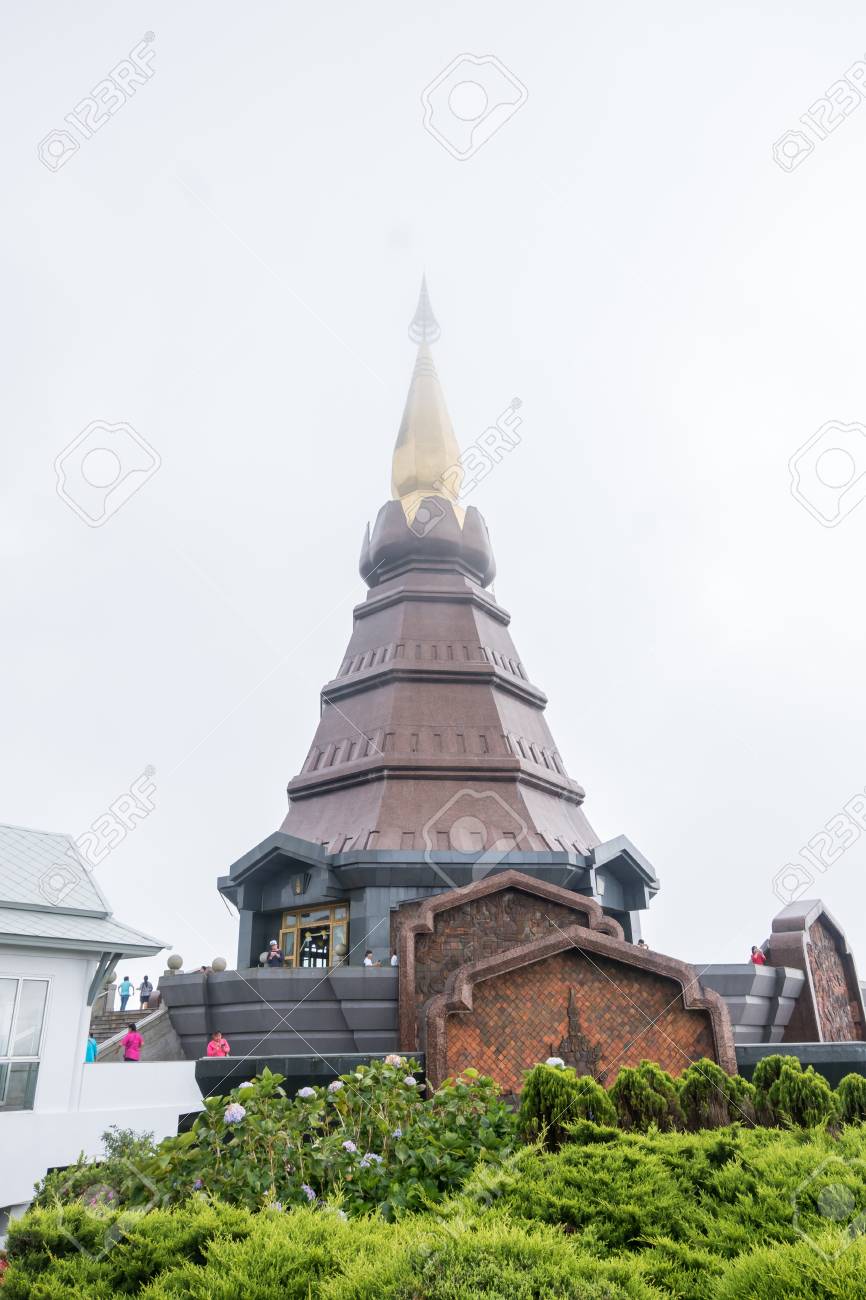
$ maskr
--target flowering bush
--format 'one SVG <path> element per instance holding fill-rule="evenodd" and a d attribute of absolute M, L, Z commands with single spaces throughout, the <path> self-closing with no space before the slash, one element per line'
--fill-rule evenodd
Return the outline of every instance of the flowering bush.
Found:
<path fill-rule="evenodd" d="M 281 1086 L 281 1077 L 266 1071 L 250 1085 L 223 1098 L 207 1098 L 190 1132 L 164 1141 L 111 1183 L 118 1206 L 148 1206 L 156 1195 L 166 1206 L 195 1197 L 216 1197 L 254 1210 L 316 1203 L 324 1209 L 329 1199 L 351 1214 L 376 1206 L 388 1218 L 399 1208 L 420 1208 L 462 1185 L 479 1160 L 497 1163 L 513 1144 L 514 1122 L 492 1081 L 469 1069 L 460 1079 L 448 1080 L 427 1100 L 413 1072 L 418 1064 L 395 1056 L 393 1063 L 375 1061 L 323 1087 L 304 1087 L 290 1100 Z M 87 1165 L 89 1189 L 100 1186 L 101 1166 Z M 54 1199 L 66 1200 L 60 1187 Z"/>

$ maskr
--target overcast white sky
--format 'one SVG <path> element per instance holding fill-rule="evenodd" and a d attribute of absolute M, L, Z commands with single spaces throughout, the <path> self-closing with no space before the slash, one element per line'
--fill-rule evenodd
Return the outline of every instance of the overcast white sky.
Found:
<path fill-rule="evenodd" d="M 780 906 L 771 881 L 866 782 L 863 577 L 866 506 L 826 528 L 790 495 L 789 458 L 829 421 L 865 422 L 866 105 L 835 89 L 848 114 L 789 172 L 773 162 L 772 145 L 866 54 L 866 21 L 861 3 L 706 4 L 441 3 L 423 14 L 404 4 L 199 3 L 19 4 L 2 7 L 2 408 L 3 686 L 2 821 L 80 834 L 152 764 L 157 806 L 98 869 L 117 917 L 165 939 L 191 966 L 235 953 L 236 925 L 214 888 L 216 876 L 278 826 L 317 722 L 319 688 L 338 668 L 363 586 L 356 569 L 363 527 L 389 493 L 389 460 L 414 356 L 405 334 L 424 267 L 442 332 L 436 358 L 461 446 L 472 442 L 517 395 L 523 400 L 522 442 L 472 497 L 488 520 L 499 568 L 496 590 L 531 678 L 550 695 L 549 724 L 601 838 L 626 833 L 653 862 L 663 884 L 644 926 L 652 946 L 689 960 L 743 960 Z M 161 457 L 160 469 L 101 527 L 89 527 L 57 496 L 54 460 L 93 420 L 129 423 Z M 421 93 L 459 54 L 494 55 L 529 98 L 469 159 L 459 160 L 424 128 Z M 865 834 L 810 887 L 844 923 L 866 974 Z M 88 139 L 63 120 L 152 31 L 152 73 L 127 101 L 99 92 L 117 111 Z M 54 129 L 70 130 L 79 147 L 53 171 L 36 147 Z M 849 446 L 866 472 L 866 435 L 853 431 Z"/>

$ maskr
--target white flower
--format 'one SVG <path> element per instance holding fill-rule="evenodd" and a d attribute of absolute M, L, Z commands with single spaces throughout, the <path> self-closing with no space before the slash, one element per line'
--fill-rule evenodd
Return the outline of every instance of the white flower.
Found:
<path fill-rule="evenodd" d="M 551 1057 L 546 1059 L 545 1064 L 551 1067 L 564 1067 L 565 1063 L 563 1059 L 558 1057 Z"/>
<path fill-rule="evenodd" d="M 238 1085 L 239 1089 L 244 1089 L 249 1088 L 254 1086 L 253 1081 L 243 1081 Z"/>
<path fill-rule="evenodd" d="M 407 1086 L 412 1087 L 416 1086 L 417 1082 L 414 1076 L 408 1075 L 404 1078 L 403 1083 Z"/>
<path fill-rule="evenodd" d="M 233 1124 L 238 1123 L 243 1120 L 247 1113 L 245 1108 L 238 1103 L 231 1103 L 226 1108 L 224 1114 L 224 1119 L 226 1123 Z"/>
<path fill-rule="evenodd" d="M 316 1096 L 315 1088 L 307 1086 L 299 1089 L 297 1096 L 301 1098 L 306 1099 Z"/>
<path fill-rule="evenodd" d="M 357 1151 L 357 1147 L 355 1143 L 351 1140 L 347 1140 L 342 1143 L 343 1149 L 350 1153 L 354 1153 Z"/>
<path fill-rule="evenodd" d="M 331 1093 L 335 1093 L 343 1088 L 343 1084 L 341 1080 L 335 1078 L 328 1086 L 328 1091 Z"/>
<path fill-rule="evenodd" d="M 404 1058 L 398 1054 L 391 1053 L 385 1057 L 385 1064 L 394 1067 L 398 1067 L 404 1064 Z"/>

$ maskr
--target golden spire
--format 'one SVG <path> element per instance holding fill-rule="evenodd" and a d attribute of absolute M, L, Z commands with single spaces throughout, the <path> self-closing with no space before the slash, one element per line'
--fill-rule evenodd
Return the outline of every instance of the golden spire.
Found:
<path fill-rule="evenodd" d="M 408 522 L 412 523 L 420 502 L 426 497 L 438 497 L 450 502 L 462 528 L 465 511 L 458 503 L 463 474 L 459 449 L 429 345 L 439 337 L 440 331 L 430 304 L 425 277 L 422 277 L 418 306 L 409 328 L 409 337 L 419 344 L 417 356 L 394 452 L 392 474 L 392 496 L 401 502 Z"/>

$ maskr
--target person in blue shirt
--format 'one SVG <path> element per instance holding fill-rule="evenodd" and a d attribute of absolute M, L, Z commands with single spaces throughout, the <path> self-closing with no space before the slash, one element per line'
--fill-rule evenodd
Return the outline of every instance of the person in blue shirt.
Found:
<path fill-rule="evenodd" d="M 97 1056 L 98 1044 L 96 1039 L 92 1034 L 88 1036 L 86 1048 L 85 1063 L 92 1063 L 96 1061 Z"/>
<path fill-rule="evenodd" d="M 134 986 L 129 977 L 125 976 L 119 987 L 120 1001 L 120 1011 L 125 1012 L 128 1001 L 134 990 Z"/>

